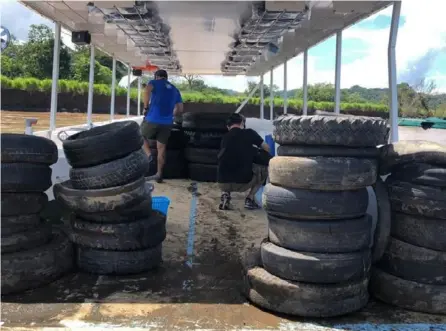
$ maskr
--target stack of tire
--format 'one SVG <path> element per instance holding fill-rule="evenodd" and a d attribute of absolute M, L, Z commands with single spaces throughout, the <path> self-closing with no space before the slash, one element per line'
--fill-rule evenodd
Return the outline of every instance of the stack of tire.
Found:
<path fill-rule="evenodd" d="M 228 113 L 204 113 L 198 112 L 196 113 L 185 113 L 183 116 L 182 126 L 185 133 L 189 137 L 189 141 L 185 150 L 185 156 L 188 163 L 188 171 L 190 179 L 203 182 L 217 182 L 218 155 L 220 148 L 222 137 L 227 131 L 226 121 L 229 115 Z"/>
<path fill-rule="evenodd" d="M 181 126 L 175 125 L 171 132 L 166 148 L 165 163 L 163 171 L 163 177 L 167 179 L 175 179 L 186 178 L 188 177 L 187 170 L 187 164 L 184 153 L 184 150 L 187 144 L 189 138 L 182 129 Z M 157 144 L 156 140 L 149 140 L 149 146 L 153 157 L 149 165 L 149 169 L 145 176 L 151 176 L 156 174 L 157 170 Z"/>
<path fill-rule="evenodd" d="M 161 247 L 166 235 L 165 223 L 166 219 L 165 215 L 153 210 L 150 189 L 144 177 L 148 167 L 148 159 L 142 148 L 143 141 L 138 124 L 132 121 L 123 121 L 97 127 L 68 137 L 64 142 L 63 147 L 68 162 L 72 167 L 70 171 L 70 180 L 54 185 L 54 197 L 74 212 L 69 231 L 71 240 L 76 244 L 76 261 L 79 268 L 87 272 L 98 274 L 128 274 L 137 273 L 157 267 L 161 262 Z"/>
<path fill-rule="evenodd" d="M 381 150 L 380 175 L 390 175 L 386 181 L 388 188 L 392 212 L 392 222 L 391 239 L 383 257 L 373 270 L 371 282 L 371 293 L 379 299 L 387 303 L 411 310 L 437 314 L 446 314 L 446 146 L 426 141 L 403 141 L 385 146 Z"/>
<path fill-rule="evenodd" d="M 44 192 L 52 186 L 51 178 L 52 172 L 51 165 L 57 162 L 58 156 L 57 146 L 49 139 L 29 135 L 17 134 L 1 134 L 1 270 L 1 289 L 2 295 L 26 290 L 50 283 L 72 269 L 73 265 L 73 249 L 72 245 L 66 236 L 43 222 L 39 214 L 48 202 L 48 198 Z"/>
<path fill-rule="evenodd" d="M 368 286 L 372 255 L 372 219 L 366 212 L 368 204 L 368 193 L 366 187 L 376 184 L 378 171 L 376 146 L 386 141 L 389 130 L 386 120 L 344 116 L 306 116 L 284 115 L 274 121 L 275 128 L 273 134 L 276 143 L 280 144 L 277 157 L 272 158 L 269 165 L 269 182 L 263 190 L 263 205 L 268 217 L 268 238 L 261 243 L 259 265 L 251 264 L 245 271 L 247 297 L 257 305 L 270 310 L 293 315 L 313 317 L 327 317 L 345 314 L 358 310 L 365 306 L 369 300 Z"/>

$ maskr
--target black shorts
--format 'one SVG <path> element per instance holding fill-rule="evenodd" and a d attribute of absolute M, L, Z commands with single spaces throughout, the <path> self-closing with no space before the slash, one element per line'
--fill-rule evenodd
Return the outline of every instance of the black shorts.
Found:
<path fill-rule="evenodd" d="M 147 140 L 155 140 L 162 144 L 168 145 L 167 144 L 171 133 L 172 127 L 172 125 L 158 124 L 154 123 L 150 123 L 145 120 L 141 123 L 141 133 L 143 137 Z"/>

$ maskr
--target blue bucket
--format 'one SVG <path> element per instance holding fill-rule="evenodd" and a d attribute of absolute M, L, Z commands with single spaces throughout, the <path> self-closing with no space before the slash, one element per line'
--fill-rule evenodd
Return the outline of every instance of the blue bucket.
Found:
<path fill-rule="evenodd" d="M 165 215 L 167 215 L 169 204 L 170 206 L 170 199 L 164 196 L 156 196 L 152 197 L 152 209 L 155 210 L 156 210 L 164 214 Z"/>
<path fill-rule="evenodd" d="M 275 156 L 275 143 L 273 139 L 271 134 L 265 136 L 265 142 L 269 145 L 270 149 L 270 154 L 273 156 Z"/>

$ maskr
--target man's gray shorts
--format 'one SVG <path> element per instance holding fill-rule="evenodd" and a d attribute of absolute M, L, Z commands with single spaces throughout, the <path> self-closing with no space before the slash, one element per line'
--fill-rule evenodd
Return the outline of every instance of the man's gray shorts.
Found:
<path fill-rule="evenodd" d="M 253 172 L 253 176 L 250 182 L 246 183 L 219 183 L 220 189 L 224 192 L 244 192 L 248 190 L 257 185 L 262 185 L 268 177 L 268 167 L 256 164 L 253 164 L 252 170 Z"/>

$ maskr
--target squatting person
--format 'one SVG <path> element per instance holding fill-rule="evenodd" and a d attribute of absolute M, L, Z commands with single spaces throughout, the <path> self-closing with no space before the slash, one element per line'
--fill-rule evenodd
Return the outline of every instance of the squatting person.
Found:
<path fill-rule="evenodd" d="M 147 178 L 149 180 L 155 180 L 160 184 L 163 179 L 163 169 L 165 161 L 166 146 L 170 136 L 173 123 L 173 117 L 183 112 L 183 103 L 180 91 L 172 84 L 168 80 L 168 73 L 164 70 L 159 70 L 155 72 L 154 80 L 149 81 L 145 88 L 144 103 L 145 115 L 141 127 L 141 132 L 144 138 L 144 149 L 151 161 L 152 158 L 148 140 L 157 140 L 157 173 Z"/>
<path fill-rule="evenodd" d="M 218 155 L 218 183 L 222 191 L 220 209 L 225 210 L 230 209 L 231 192 L 242 192 L 250 190 L 245 200 L 245 208 L 250 209 L 258 209 L 260 207 L 255 200 L 255 194 L 266 181 L 268 174 L 268 166 L 271 156 L 269 153 L 269 147 L 255 130 L 245 128 L 245 118 L 238 113 L 234 113 L 229 116 L 226 123 L 229 131 L 222 139 L 221 148 Z"/>

